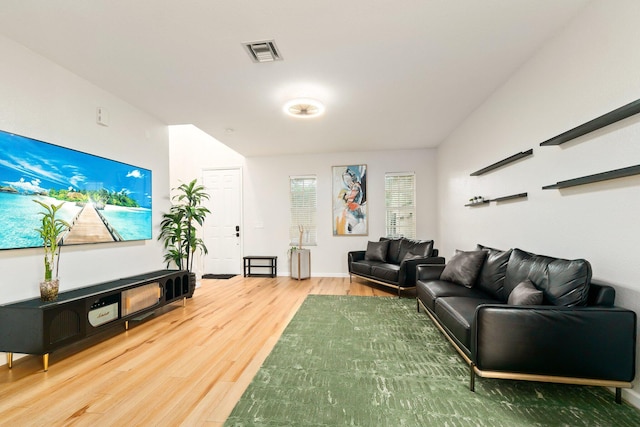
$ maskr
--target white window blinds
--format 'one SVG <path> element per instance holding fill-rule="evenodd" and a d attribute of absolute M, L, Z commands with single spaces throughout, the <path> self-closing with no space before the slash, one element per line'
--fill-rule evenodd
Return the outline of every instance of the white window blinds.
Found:
<path fill-rule="evenodd" d="M 385 195 L 386 217 L 386 236 L 392 238 L 402 237 L 411 238 L 415 238 L 416 233 L 415 190 L 415 173 L 411 172 L 405 173 L 385 173 Z"/>
<path fill-rule="evenodd" d="M 317 180 L 315 176 L 292 176 L 290 179 L 290 214 L 291 218 L 290 227 L 290 245 L 296 246 L 307 245 L 315 245 L 317 236 L 316 225 L 316 194 Z M 302 229 L 302 242 L 300 242 L 300 233 Z"/>

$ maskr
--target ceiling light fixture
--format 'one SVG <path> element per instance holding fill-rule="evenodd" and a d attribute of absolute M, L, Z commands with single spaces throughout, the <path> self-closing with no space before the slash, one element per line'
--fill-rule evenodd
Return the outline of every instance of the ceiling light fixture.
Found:
<path fill-rule="evenodd" d="M 285 113 L 289 115 L 294 117 L 305 118 L 309 118 L 316 117 L 324 113 L 325 108 L 323 104 L 316 100 L 305 98 L 301 98 L 292 100 L 286 103 L 283 109 Z"/>

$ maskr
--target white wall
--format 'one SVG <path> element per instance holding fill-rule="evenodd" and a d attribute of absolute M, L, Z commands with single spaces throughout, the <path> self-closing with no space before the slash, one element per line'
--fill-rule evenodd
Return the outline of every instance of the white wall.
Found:
<path fill-rule="evenodd" d="M 435 175 L 436 169 L 434 149 L 419 150 L 373 151 L 365 152 L 247 158 L 244 179 L 244 206 L 245 252 L 278 256 L 280 260 L 286 260 L 289 241 L 289 177 L 297 175 L 316 175 L 318 180 L 317 197 L 317 223 L 318 229 L 317 246 L 311 246 L 311 276 L 342 276 L 347 274 L 346 253 L 351 250 L 365 250 L 368 240 L 377 240 L 385 234 L 384 197 L 384 172 L 415 172 L 417 191 L 417 239 L 434 239 L 437 230 L 435 200 L 436 190 Z M 332 236 L 332 204 L 331 171 L 332 165 L 367 164 L 367 196 L 369 227 L 369 236 Z M 280 274 L 289 270 L 288 263 L 281 263 Z"/>
<path fill-rule="evenodd" d="M 244 168 L 244 157 L 193 125 L 169 125 L 170 145 L 170 188 L 175 188 L 184 183 L 188 183 L 195 179 L 202 183 L 203 171 L 209 169 Z M 197 286 L 199 286 L 201 277 L 205 272 L 204 259 L 201 253 L 196 252 L 193 270 L 197 278 Z"/>
<path fill-rule="evenodd" d="M 162 268 L 162 246 L 154 239 L 158 235 L 159 211 L 167 207 L 169 182 L 168 133 L 166 125 L 62 68 L 6 38 L 0 37 L 0 55 L 2 62 L 0 69 L 0 129 L 92 154 L 150 169 L 153 174 L 153 240 L 123 243 L 84 245 L 64 247 L 60 261 L 61 291 Z M 0 303 L 39 296 L 38 282 L 43 278 L 43 251 L 39 249 L 0 250 Z M 96 123 L 96 107 L 107 108 L 111 124 L 107 128 Z"/>
<path fill-rule="evenodd" d="M 640 98 L 640 26 L 636 23 L 640 12 L 640 2 L 633 0 L 619 0 L 614 2 L 594 1 L 580 15 L 524 65 L 510 80 L 467 119 L 438 149 L 438 173 L 439 239 L 444 249 L 444 255 L 450 257 L 455 249 L 472 249 L 478 243 L 501 248 L 519 247 L 536 253 L 567 258 L 586 258 L 592 263 L 594 279 L 616 286 L 617 304 L 640 312 L 640 265 L 637 259 L 640 234 L 640 176 L 626 178 L 562 190 L 541 190 L 542 186 L 572 178 L 640 164 L 640 114 L 631 118 L 558 147 L 539 147 L 540 142 L 632 101 Z M 534 156 L 479 177 L 469 177 L 472 172 L 528 148 L 534 148 Z M 463 207 L 470 197 L 478 195 L 490 198 L 528 191 L 528 200 L 478 207 Z M 624 393 L 638 405 L 640 395 L 636 391 Z"/>
<path fill-rule="evenodd" d="M 183 183 L 188 183 L 195 178 L 202 179 L 202 169 L 208 169 L 234 167 L 242 167 L 244 163 L 244 157 L 193 125 L 179 125 L 169 126 L 170 144 L 170 156 L 171 168 L 170 175 L 171 189 Z"/>
<path fill-rule="evenodd" d="M 171 142 L 171 187 L 202 177 L 202 170 L 229 167 L 241 167 L 243 172 L 243 254 L 278 255 L 280 276 L 289 273 L 287 252 L 289 248 L 289 176 L 315 174 L 318 178 L 318 245 L 310 247 L 312 254 L 312 276 L 343 276 L 347 274 L 346 255 L 348 251 L 366 249 L 367 240 L 378 240 L 384 233 L 384 172 L 416 172 L 417 186 L 417 238 L 429 239 L 436 238 L 436 182 L 435 150 L 379 151 L 366 152 L 245 158 L 193 126 L 170 126 Z M 337 238 L 332 235 L 332 213 L 331 166 L 347 164 L 368 164 L 369 237 L 346 236 Z M 203 267 L 200 261 L 195 271 L 202 273 Z"/>

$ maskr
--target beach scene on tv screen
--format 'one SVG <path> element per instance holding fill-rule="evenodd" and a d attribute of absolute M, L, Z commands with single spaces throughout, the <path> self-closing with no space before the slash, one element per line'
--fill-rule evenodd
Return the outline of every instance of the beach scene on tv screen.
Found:
<path fill-rule="evenodd" d="M 33 200 L 38 200 L 48 205 L 63 205 L 56 215 L 71 225 L 61 235 L 61 245 L 139 240 L 152 239 L 151 171 L 146 169 L 6 132 L 0 130 L 0 249 L 16 249 L 42 246 L 42 239 L 36 230 L 41 223 L 43 208 Z"/>

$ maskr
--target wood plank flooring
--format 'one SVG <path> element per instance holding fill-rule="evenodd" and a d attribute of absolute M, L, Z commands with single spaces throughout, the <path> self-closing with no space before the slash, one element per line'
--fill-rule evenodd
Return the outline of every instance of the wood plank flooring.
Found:
<path fill-rule="evenodd" d="M 396 296 L 395 291 L 356 279 L 350 284 L 348 278 L 315 278 L 299 281 L 284 277 L 270 278 L 245 278 L 237 276 L 228 280 L 204 280 L 184 308 L 180 302 L 164 307 L 153 316 L 137 324 L 133 323 L 128 331 L 113 330 L 51 354 L 49 371 L 43 373 L 40 356 L 28 356 L 15 360 L 12 370 L 0 365 L 0 426 L 221 426 L 306 296 L 310 294 Z"/>

